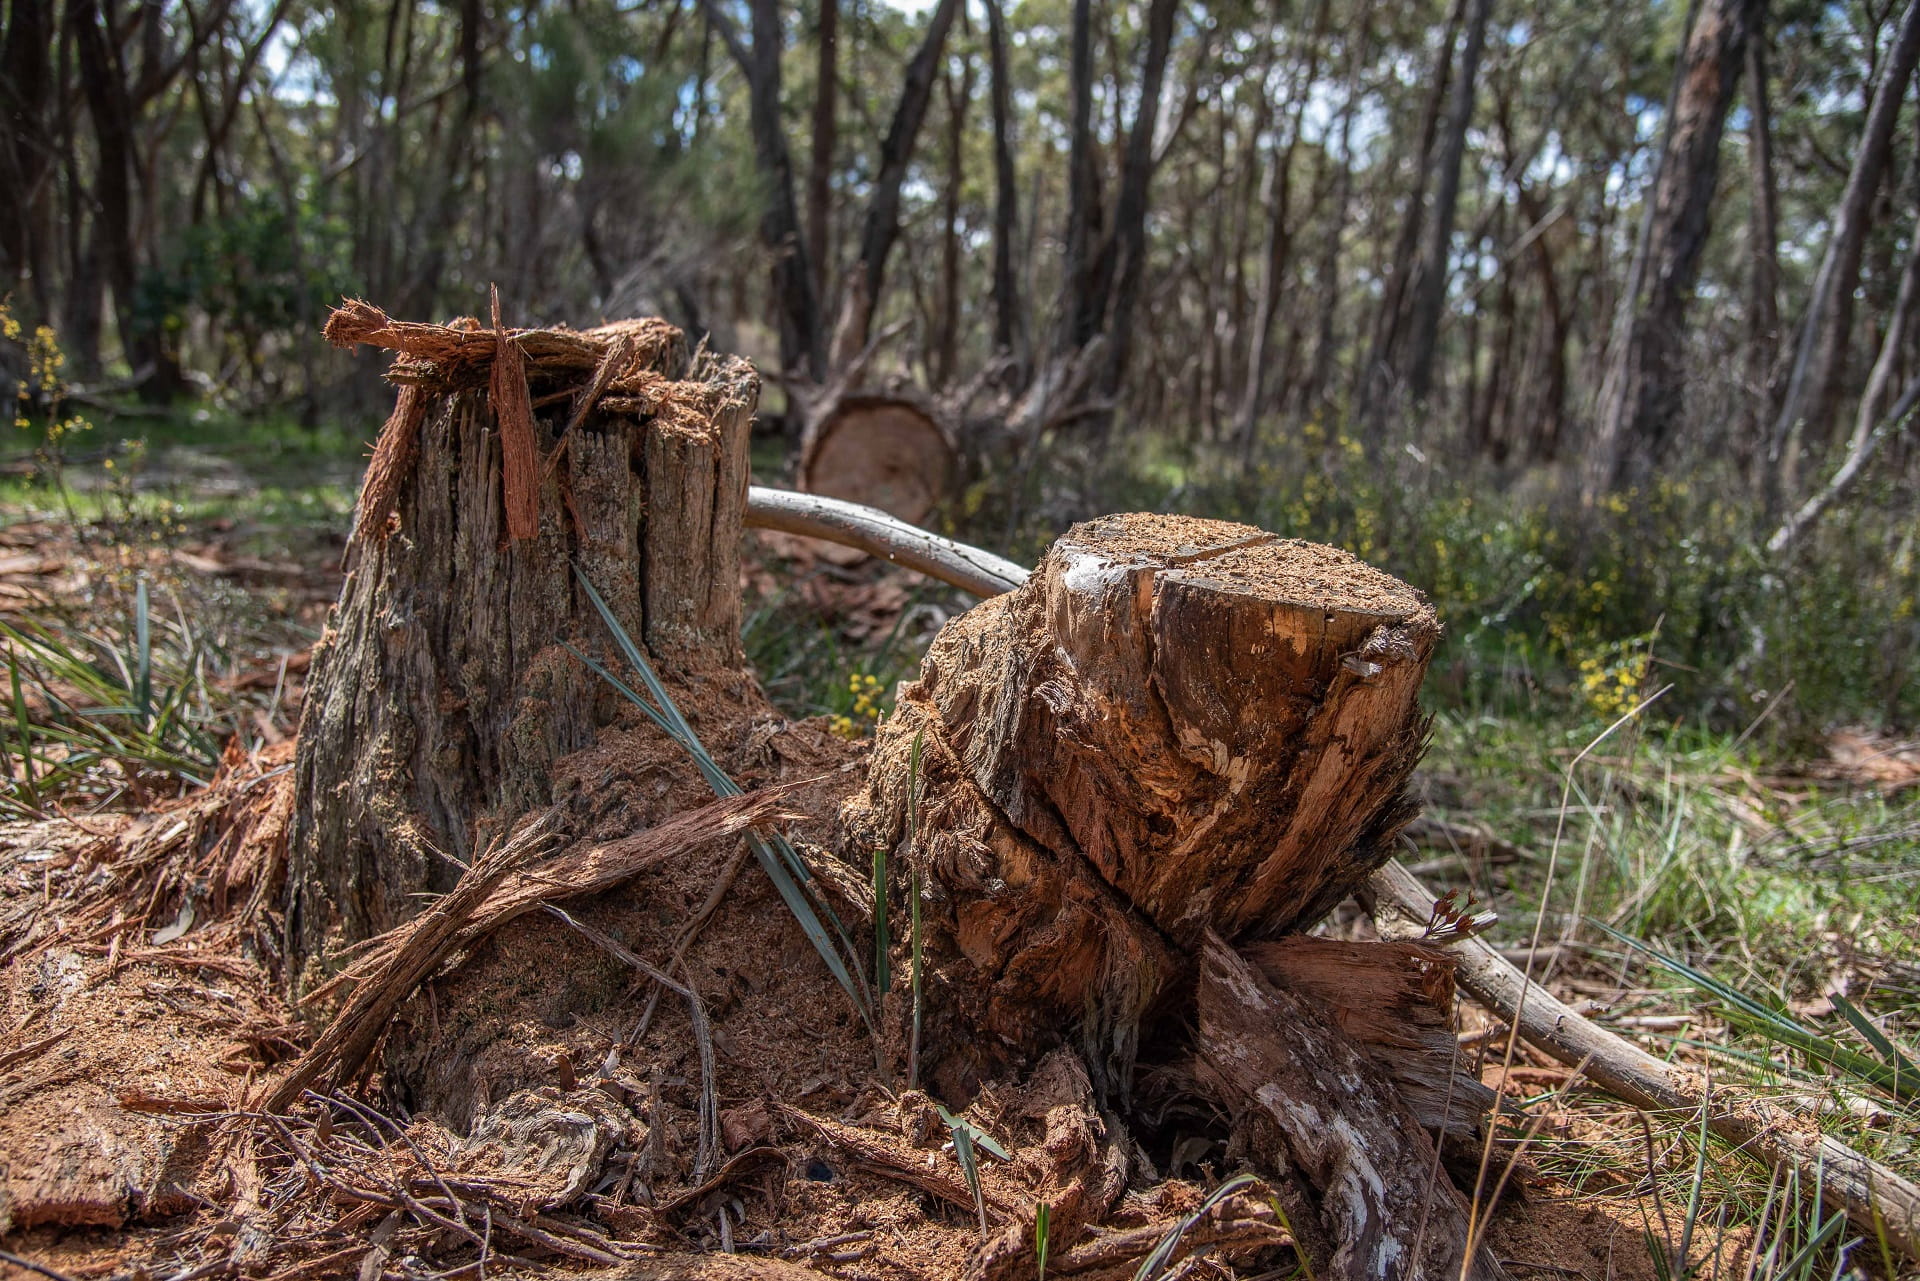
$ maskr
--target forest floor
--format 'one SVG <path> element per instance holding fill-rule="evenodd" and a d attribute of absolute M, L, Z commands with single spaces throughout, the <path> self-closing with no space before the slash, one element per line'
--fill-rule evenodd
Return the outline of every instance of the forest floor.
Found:
<path fill-rule="evenodd" d="M 1920 744 L 1832 726 L 1812 749 L 1772 750 L 1765 732 L 1719 734 L 1664 719 L 1646 672 L 1616 704 L 1596 706 L 1591 682 L 1460 651 L 1436 661 L 1434 739 L 1418 781 L 1426 810 L 1403 857 L 1432 887 L 1465 889 L 1501 915 L 1488 937 L 1569 1003 L 1660 1056 L 1686 1061 L 1726 1088 L 1790 1102 L 1854 1147 L 1911 1176 L 1920 1173 L 1920 1120 L 1907 1074 L 1920 1020 Z M 0 456 L 0 620 L 9 630 L 8 786 L 0 838 L 0 925 L 85 902 L 99 882 L 55 885 L 84 862 L 39 823 L 63 812 L 98 839 L 165 827 L 218 772 L 223 806 L 279 768 L 297 724 L 306 653 L 335 594 L 361 446 L 343 437 L 214 421 L 151 432 L 137 457 L 112 435 L 66 468 L 56 489 L 19 454 Z M 1460 1034 L 1489 1081 L 1524 1108 L 1528 1204 L 1494 1230 L 1497 1249 L 1516 1277 L 1807 1277 L 1900 1271 L 1881 1244 L 1853 1233 L 1813 1195 L 1700 1138 L 1698 1119 L 1642 1116 L 1522 1048 L 1509 1059 L 1501 1029 L 1463 998 Z M 147 1110 L 166 1113 L 232 1096 L 233 1074 L 269 1079 L 312 1031 L 283 1006 L 258 965 L 194 972 L 158 955 L 194 926 L 187 911 L 153 927 L 145 956 L 71 954 L 57 983 L 76 994 L 56 1027 L 32 1014 L 35 977 L 10 964 L 0 1055 L 0 1129 L 17 1143 L 36 1126 L 58 1128 L 31 1100 L 58 1086 L 67 1027 L 82 1027 L 93 1076 L 108 1061 L 154 1078 Z M 791 722 L 755 749 L 766 782 L 852 760 L 935 630 L 967 600 L 911 575 L 788 542 L 766 542 L 751 559 L 746 647 L 771 700 Z M 798 1180 L 782 1221 L 705 1193 L 676 1204 L 671 1232 L 689 1246 L 766 1237 L 788 1256 L 848 1277 L 912 1274 L 871 1263 L 875 1240 L 891 1235 L 927 1276 L 949 1275 L 975 1240 L 970 1213 L 871 1172 Z M 78 1278 L 150 1266 L 152 1275 L 183 1275 L 219 1222 L 186 1191 L 150 1209 L 189 1217 L 123 1233 L 0 1230 L 0 1248 Z M 830 1027 L 726 1023 L 720 1024 L 761 1063 L 799 1064 L 810 1111 L 863 1124 L 882 1109 Z M 832 988 L 782 977 L 778 955 L 730 957 L 695 955 L 723 991 L 779 990 L 778 1005 L 797 1011 L 834 1007 Z M 741 1098 L 720 1117 L 740 1153 L 780 1148 L 815 1176 L 814 1145 Z M 95 716 L 90 739 L 30 696 L 38 673 L 102 707 L 143 694 L 150 712 L 136 727 Z M 1218 1163 L 1172 1160 L 1163 1204 L 1139 1211 L 1142 1227 L 1193 1208 Z M 541 1030 L 525 1050 L 583 1066 L 607 1052 L 596 1022 Z M 996 1100 L 1016 1162 L 1042 1141 L 1015 1092 Z M 619 930 L 637 952 L 670 947 L 674 929 L 621 917 Z M 727 912 L 771 911 L 768 893 L 742 891 Z M 685 1033 L 685 1013 L 664 1015 L 655 1037 Z M 829 821 L 836 797 L 819 793 L 810 820 Z M 371 1209 L 354 1221 L 370 1233 L 394 1217 Z"/>

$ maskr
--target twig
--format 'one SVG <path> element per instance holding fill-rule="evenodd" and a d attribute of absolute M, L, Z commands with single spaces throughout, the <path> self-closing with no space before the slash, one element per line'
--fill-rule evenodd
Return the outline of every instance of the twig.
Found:
<path fill-rule="evenodd" d="M 698 1145 L 694 1171 L 695 1182 L 703 1181 L 712 1173 L 714 1160 L 721 1148 L 717 1101 L 717 1071 L 715 1054 L 703 1004 L 696 989 L 689 984 L 680 983 L 605 933 L 576 919 L 553 904 L 545 904 L 545 910 L 615 958 L 680 994 L 687 1000 L 702 1076 L 699 1110 Z"/>
<path fill-rule="evenodd" d="M 50 1281 L 75 1281 L 68 1275 L 48 1266 L 4 1250 L 0 1250 L 0 1261 L 50 1279 Z"/>

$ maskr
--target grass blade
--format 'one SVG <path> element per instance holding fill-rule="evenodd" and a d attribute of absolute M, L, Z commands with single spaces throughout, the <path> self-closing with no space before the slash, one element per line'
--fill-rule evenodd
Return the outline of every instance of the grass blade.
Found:
<path fill-rule="evenodd" d="M 1589 922 L 1622 944 L 1641 953 L 1719 1001 L 1729 1022 L 1799 1051 L 1861 1081 L 1883 1089 L 1903 1102 L 1920 1096 L 1920 1078 L 1913 1075 L 1911 1063 L 1904 1071 L 1809 1029 L 1784 1012 L 1765 1005 L 1728 984 L 1594 918 Z"/>
<path fill-rule="evenodd" d="M 648 660 L 582 570 L 576 564 L 574 573 L 595 609 L 650 697 L 641 695 L 571 643 L 565 646 L 639 709 L 686 752 L 715 794 L 723 798 L 742 795 L 742 788 L 716 763 L 672 700 Z M 823 924 L 815 904 L 802 887 L 812 876 L 785 837 L 752 829 L 747 835 L 750 847 L 782 900 L 872 1033 L 878 1034 L 871 1000 L 862 980 L 857 978 Z M 844 929 L 828 908 L 847 954 L 858 955 Z"/>
<path fill-rule="evenodd" d="M 1828 998 L 1855 1029 L 1886 1061 L 1895 1073 L 1896 1081 L 1920 1082 L 1920 1068 L 1858 1008 L 1842 994 L 1835 992 Z M 1899 1094 L 1897 1085 L 1894 1093 Z"/>
<path fill-rule="evenodd" d="M 11 643 L 8 648 L 11 697 L 16 730 L 19 739 L 22 764 L 21 783 L 29 806 L 36 812 L 40 809 L 38 788 L 36 782 L 32 726 L 24 696 L 21 678 L 21 664 Z"/>
<path fill-rule="evenodd" d="M 1134 1281 L 1157 1281 L 1170 1265 L 1184 1235 L 1214 1207 L 1255 1181 L 1254 1175 L 1242 1173 L 1228 1180 L 1208 1194 L 1197 1207 L 1164 1235 L 1154 1249 L 1141 1264 L 1134 1275 Z"/>
<path fill-rule="evenodd" d="M 1036 1208 L 1034 1235 L 1035 1251 L 1037 1262 L 1037 1281 L 1045 1281 L 1049 1242 L 1051 1205 L 1046 1202 L 1040 1202 Z"/>
<path fill-rule="evenodd" d="M 143 575 L 137 580 L 135 602 L 135 673 L 133 685 L 133 701 L 142 729 L 150 728 L 152 721 L 152 652 L 149 590 L 147 580 Z"/>
<path fill-rule="evenodd" d="M 988 1223 L 974 1140 L 978 1131 L 968 1123 L 950 1113 L 942 1106 L 936 1104 L 940 1115 L 949 1127 L 956 1155 L 975 1203 L 981 1239 L 985 1240 L 988 1234 Z"/>

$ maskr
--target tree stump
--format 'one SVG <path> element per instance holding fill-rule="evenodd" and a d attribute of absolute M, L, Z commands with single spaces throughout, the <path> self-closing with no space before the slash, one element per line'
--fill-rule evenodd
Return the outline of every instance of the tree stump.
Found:
<path fill-rule="evenodd" d="M 973 1007 L 960 1016 L 1014 1046 L 1081 1018 L 1091 998 L 1123 1040 L 1211 929 L 1230 941 L 1281 936 L 1313 925 L 1388 856 L 1387 842 L 1414 813 L 1403 788 L 1426 739 L 1416 693 L 1440 629 L 1431 610 L 1413 589 L 1333 548 L 1276 538 L 1250 526 L 1173 517 L 1117 516 L 1076 526 L 1051 549 L 1026 587 L 978 606 L 943 630 L 877 741 L 861 838 L 894 846 L 904 834 L 913 743 L 920 741 L 920 849 L 956 959 L 976 972 L 950 988 Z"/>
<path fill-rule="evenodd" d="M 394 350 L 399 403 L 375 450 L 350 553 L 347 581 L 313 661 L 295 767 L 297 795 L 290 850 L 289 939 L 297 958 L 386 931 L 418 912 L 423 892 L 446 891 L 496 827 L 552 804 L 552 764 L 586 744 L 619 710 L 615 694 L 563 646 L 609 654 L 609 635 L 576 577 L 576 565 L 661 667 L 695 681 L 749 683 L 741 670 L 739 560 L 757 377 L 743 360 L 707 357 L 691 363 L 681 333 L 660 321 L 633 321 L 582 332 L 404 324 L 358 302 L 337 312 L 327 331 L 336 344 L 363 342 Z"/>
<path fill-rule="evenodd" d="M 1340 951 L 1385 945 L 1329 944 L 1304 951 L 1276 942 L 1312 927 L 1388 858 L 1390 842 L 1415 811 L 1404 789 L 1428 734 L 1416 695 L 1441 629 L 1419 592 L 1337 550 L 1218 521 L 1130 514 L 1075 525 L 1020 589 L 984 603 L 946 626 L 877 738 L 867 792 L 844 815 L 852 846 L 890 849 L 924 886 L 925 1058 L 937 1094 L 964 1099 L 977 1083 L 1076 1037 L 1097 1084 L 1124 1109 L 1136 1058 L 1182 1064 L 1196 1090 L 1235 1119 L 1235 1142 L 1273 1175 L 1306 1181 L 1336 1277 L 1458 1276 L 1469 1221 L 1421 1126 L 1475 1132 L 1486 1094 L 1462 1080 L 1455 1107 L 1450 967 L 1434 948 L 1340 961 Z M 1315 1114 L 1325 1133 L 1301 1132 Z"/>

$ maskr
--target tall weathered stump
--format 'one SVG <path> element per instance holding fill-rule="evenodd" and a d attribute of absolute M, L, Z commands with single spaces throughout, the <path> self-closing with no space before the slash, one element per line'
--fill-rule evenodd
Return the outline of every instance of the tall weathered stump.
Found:
<path fill-rule="evenodd" d="M 298 957 L 381 933 L 418 913 L 425 893 L 451 889 L 464 863 L 504 825 L 553 803 L 553 763 L 588 744 L 619 710 L 615 694 L 565 647 L 609 655 L 609 633 L 579 580 L 589 579 L 633 638 L 642 638 L 659 666 L 688 680 L 741 683 L 739 560 L 757 377 L 743 360 L 689 356 L 681 333 L 662 321 L 638 320 L 582 331 L 401 324 L 358 302 L 336 312 L 328 337 L 392 349 L 400 400 L 375 449 L 348 557 L 347 581 L 313 661 L 296 763 L 296 816 L 291 836 L 289 938 Z"/>

